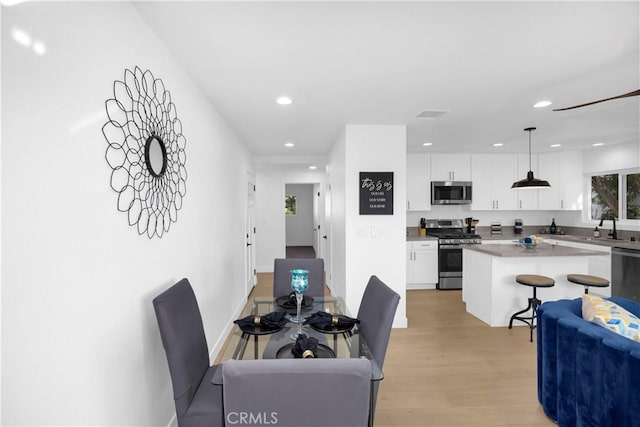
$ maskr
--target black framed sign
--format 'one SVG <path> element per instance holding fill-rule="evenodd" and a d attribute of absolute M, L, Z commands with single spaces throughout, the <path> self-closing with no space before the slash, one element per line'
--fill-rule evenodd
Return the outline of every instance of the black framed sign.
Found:
<path fill-rule="evenodd" d="M 393 172 L 360 172 L 359 181 L 360 215 L 393 215 Z"/>

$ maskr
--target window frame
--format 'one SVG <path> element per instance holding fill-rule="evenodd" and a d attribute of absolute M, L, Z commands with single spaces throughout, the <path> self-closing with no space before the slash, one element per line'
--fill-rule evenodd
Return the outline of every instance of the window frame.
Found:
<path fill-rule="evenodd" d="M 636 174 L 640 173 L 640 168 L 630 168 L 624 169 L 605 171 L 592 172 L 585 175 L 586 194 L 589 196 L 584 198 L 587 200 L 583 207 L 583 219 L 587 223 L 599 224 L 600 219 L 591 219 L 592 201 L 592 177 L 606 175 L 618 175 L 618 218 L 616 218 L 616 223 L 622 225 L 640 225 L 640 219 L 627 219 L 627 175 Z"/>

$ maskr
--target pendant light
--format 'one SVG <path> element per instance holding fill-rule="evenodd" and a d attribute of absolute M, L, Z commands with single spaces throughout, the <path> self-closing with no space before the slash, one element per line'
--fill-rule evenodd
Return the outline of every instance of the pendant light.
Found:
<path fill-rule="evenodd" d="M 527 174 L 527 177 L 521 180 L 517 181 L 512 184 L 511 188 L 522 189 L 531 189 L 546 188 L 551 187 L 548 181 L 535 178 L 532 170 L 531 163 L 531 132 L 537 128 L 534 127 L 528 127 L 523 130 L 529 132 L 529 170 Z"/>

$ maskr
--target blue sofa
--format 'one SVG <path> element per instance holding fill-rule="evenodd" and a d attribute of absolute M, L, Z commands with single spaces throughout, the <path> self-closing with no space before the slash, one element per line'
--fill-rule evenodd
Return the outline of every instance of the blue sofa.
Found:
<path fill-rule="evenodd" d="M 582 299 L 546 301 L 538 309 L 537 345 L 538 398 L 547 416 L 562 426 L 608 426 L 615 427 L 640 426 L 640 343 L 619 335 L 603 327 L 582 319 Z M 613 297 L 609 299 L 636 315 L 640 317 L 640 304 L 628 299 Z"/>

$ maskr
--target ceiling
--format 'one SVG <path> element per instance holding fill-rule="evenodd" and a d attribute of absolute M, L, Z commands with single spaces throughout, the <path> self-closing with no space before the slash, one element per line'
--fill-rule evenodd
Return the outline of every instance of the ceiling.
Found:
<path fill-rule="evenodd" d="M 308 162 L 325 157 L 345 124 L 407 125 L 407 152 L 528 152 L 528 137 L 524 127 L 538 127 L 532 135 L 532 152 L 551 151 L 550 144 L 562 144 L 559 149 L 595 149 L 592 144 L 640 143 L 640 97 L 621 99 L 563 112 L 553 112 L 552 108 L 561 108 L 630 92 L 640 88 L 640 2 L 571 2 L 559 1 L 529 2 L 415 2 L 268 2 L 163 1 L 134 3 L 140 13 L 251 150 L 258 162 Z M 424 110 L 446 112 L 438 118 L 417 118 Z M 275 104 L 279 95 L 291 96 L 293 103 L 287 106 Z M 535 101 L 550 100 L 554 104 L 545 108 L 532 108 Z M 293 142 L 295 146 L 287 149 L 284 142 Z"/>

